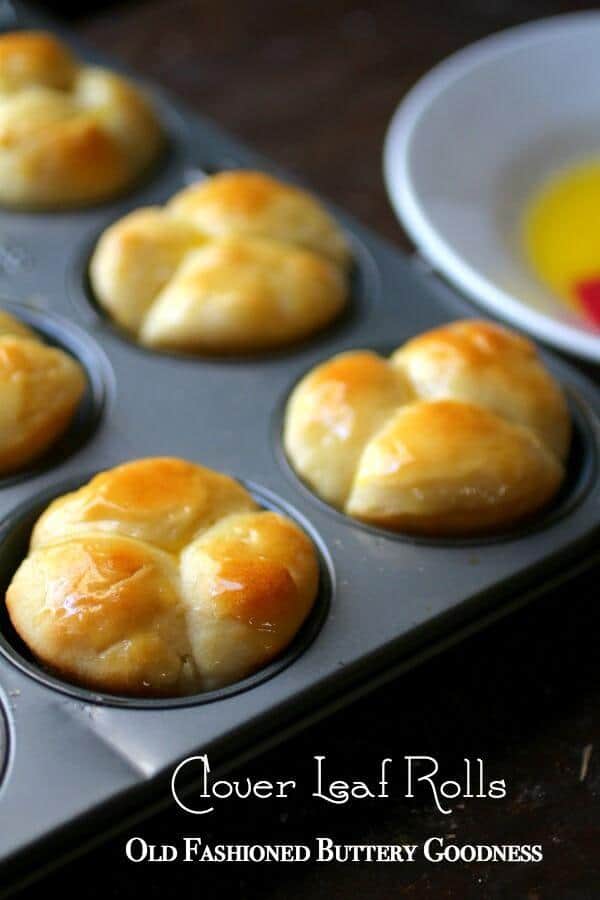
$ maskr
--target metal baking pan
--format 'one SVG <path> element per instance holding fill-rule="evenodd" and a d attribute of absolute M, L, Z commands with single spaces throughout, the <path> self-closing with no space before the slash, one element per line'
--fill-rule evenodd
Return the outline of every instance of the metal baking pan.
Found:
<path fill-rule="evenodd" d="M 221 692 L 172 700 L 137 700 L 105 696 L 66 684 L 42 671 L 15 636 L 3 612 L 0 623 L 0 890 L 42 871 L 46 860 L 59 861 L 71 842 L 80 847 L 168 800 L 168 783 L 176 763 L 190 755 L 208 752 L 213 771 L 223 771 L 476 629 L 598 560 L 598 526 L 600 514 L 598 392 L 591 382 L 567 364 L 547 353 L 545 359 L 568 393 L 576 429 L 567 481 L 557 500 L 535 523 L 509 534 L 477 540 L 414 539 L 361 525 L 326 506 L 299 481 L 286 461 L 281 444 L 282 412 L 291 387 L 313 365 L 344 349 L 363 346 L 388 351 L 419 331 L 455 318 L 473 315 L 472 307 L 436 277 L 337 209 L 333 211 L 352 239 L 356 263 L 350 312 L 324 334 L 286 351 L 249 359 L 192 358 L 147 351 L 128 341 L 101 315 L 89 294 L 86 273 L 91 247 L 104 228 L 131 208 L 163 201 L 192 178 L 231 166 L 258 167 L 282 175 L 278 169 L 157 89 L 149 87 L 170 138 L 170 151 L 148 179 L 117 202 L 79 212 L 40 214 L 0 212 L 0 293 L 28 323 L 82 360 L 90 380 L 77 424 L 50 455 L 19 477 L 0 481 L 0 590 L 2 594 L 24 553 L 32 523 L 51 498 L 88 479 L 89 474 L 127 459 L 156 454 L 178 455 L 222 470 L 244 481 L 260 502 L 290 514 L 313 537 L 321 557 L 321 591 L 315 611 L 290 649 L 266 670 Z M 48 24 L 18 5 L 18 25 Z M 72 40 L 84 58 L 105 62 Z"/>

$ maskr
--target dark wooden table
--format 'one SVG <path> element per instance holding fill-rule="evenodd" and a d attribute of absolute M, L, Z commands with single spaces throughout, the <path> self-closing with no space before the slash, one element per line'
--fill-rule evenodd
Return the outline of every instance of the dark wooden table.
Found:
<path fill-rule="evenodd" d="M 449 818 L 437 813 L 430 799 L 369 801 L 348 807 L 316 805 L 308 789 L 287 802 L 229 802 L 200 822 L 174 808 L 133 830 L 153 842 L 172 841 L 177 835 L 200 833 L 208 840 L 245 843 L 254 841 L 305 842 L 318 833 L 348 843 L 420 842 L 429 835 L 451 835 L 460 843 L 543 843 L 545 858 L 541 864 L 416 865 L 342 865 L 136 866 L 124 860 L 125 836 L 114 840 L 48 878 L 30 894 L 37 896 L 52 889 L 93 898 L 195 896 L 257 898 L 435 898 L 521 900 L 595 900 L 600 897 L 600 700 L 598 572 L 580 580 L 404 677 L 244 767 L 242 774 L 257 778 L 294 777 L 309 785 L 312 755 L 326 753 L 340 778 L 369 777 L 382 756 L 426 753 L 437 757 L 448 778 L 461 771 L 463 756 L 485 758 L 491 778 L 506 778 L 509 796 L 503 801 L 471 801 Z M 456 0 L 452 4 L 420 0 L 361 2 L 326 0 L 319 2 L 156 0 L 117 6 L 79 18 L 74 25 L 88 40 L 165 85 L 287 168 L 302 173 L 313 185 L 400 245 L 409 246 L 388 205 L 381 176 L 381 148 L 386 125 L 400 97 L 417 78 L 443 56 L 484 35 L 522 21 L 587 5 L 529 0 Z M 581 778 L 584 747 L 594 747 L 585 778 Z"/>

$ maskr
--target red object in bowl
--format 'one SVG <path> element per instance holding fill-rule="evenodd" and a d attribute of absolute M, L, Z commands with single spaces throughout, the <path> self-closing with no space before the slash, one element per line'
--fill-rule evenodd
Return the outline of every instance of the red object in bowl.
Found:
<path fill-rule="evenodd" d="M 580 301 L 587 316 L 596 327 L 600 328 L 600 275 L 578 282 L 575 286 L 575 291 L 577 296 Z"/>

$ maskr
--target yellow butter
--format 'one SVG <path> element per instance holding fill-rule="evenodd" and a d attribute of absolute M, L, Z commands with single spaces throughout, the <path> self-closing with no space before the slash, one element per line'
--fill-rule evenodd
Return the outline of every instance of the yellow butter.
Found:
<path fill-rule="evenodd" d="M 581 309 L 577 286 L 591 279 L 600 278 L 600 159 L 594 159 L 573 166 L 554 174 L 534 194 L 527 205 L 522 222 L 522 237 L 526 257 L 537 276 L 559 296 L 568 301 L 571 306 Z"/>

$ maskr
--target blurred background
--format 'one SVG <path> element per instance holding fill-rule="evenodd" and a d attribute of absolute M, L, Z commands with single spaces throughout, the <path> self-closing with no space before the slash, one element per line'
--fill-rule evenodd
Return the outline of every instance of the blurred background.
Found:
<path fill-rule="evenodd" d="M 401 96 L 431 66 L 458 48 L 495 31 L 535 18 L 592 6 L 586 3 L 545 0 L 370 0 L 322 0 L 308 3 L 297 0 L 145 0 L 105 3 L 94 0 L 79 4 L 55 1 L 43 4 L 43 8 L 68 20 L 84 38 L 142 74 L 155 79 L 286 168 L 298 172 L 304 179 L 393 240 L 403 240 L 385 195 L 381 172 L 381 148 L 387 124 Z"/>

